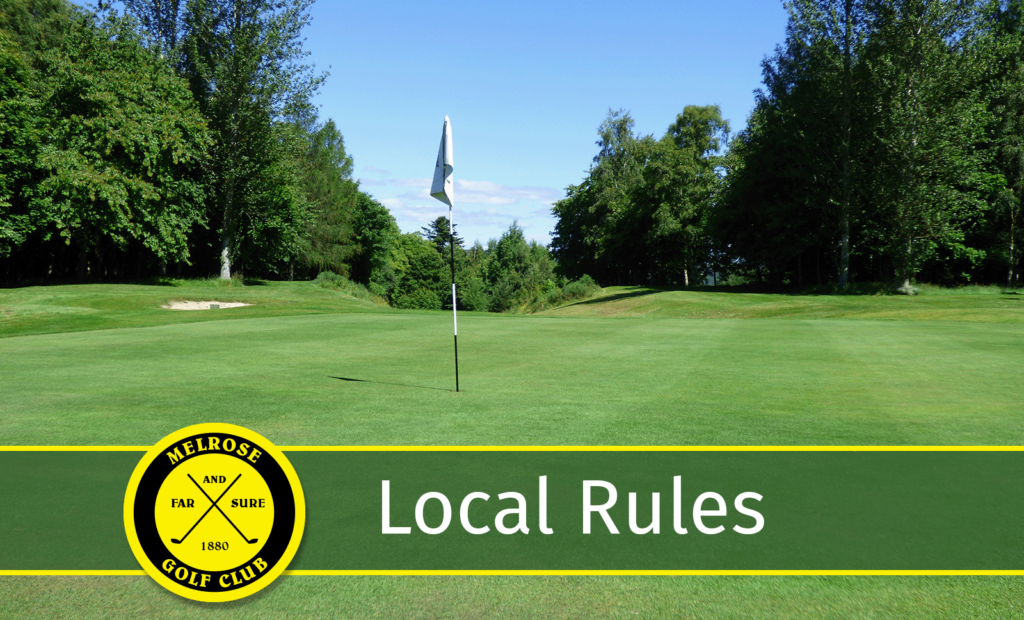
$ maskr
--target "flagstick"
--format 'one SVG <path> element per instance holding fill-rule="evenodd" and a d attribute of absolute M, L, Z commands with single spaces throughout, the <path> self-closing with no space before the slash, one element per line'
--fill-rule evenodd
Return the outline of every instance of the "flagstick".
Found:
<path fill-rule="evenodd" d="M 456 292 L 455 271 L 454 234 L 452 208 L 450 204 L 449 219 L 450 229 L 451 263 L 452 285 L 453 323 L 455 366 L 456 392 L 459 392 L 458 365 L 457 340 Z"/>

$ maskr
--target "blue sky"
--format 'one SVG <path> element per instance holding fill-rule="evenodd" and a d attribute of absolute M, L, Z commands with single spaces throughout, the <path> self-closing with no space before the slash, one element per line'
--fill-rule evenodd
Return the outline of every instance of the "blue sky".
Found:
<path fill-rule="evenodd" d="M 445 205 L 427 196 L 444 116 L 449 114 L 453 128 L 456 223 L 466 242 L 498 237 L 517 219 L 528 237 L 547 244 L 555 222 L 549 204 L 562 197 L 567 186 L 581 181 L 596 151 L 597 128 L 611 107 L 629 109 L 640 132 L 661 136 L 686 104 L 719 104 L 735 130 L 744 126 L 761 79 L 760 61 L 784 38 L 786 14 L 780 0 L 629 2 L 389 2 L 343 3 L 322 0 L 314 5 L 306 45 L 318 67 L 332 73 L 317 100 L 322 118 L 333 118 L 342 132 L 363 189 L 388 206 L 404 232 L 415 231 L 438 215 L 447 215 Z"/>
<path fill-rule="evenodd" d="M 448 209 L 427 195 L 445 114 L 451 116 L 455 161 L 455 223 L 466 242 L 497 238 L 517 219 L 528 237 L 547 244 L 555 222 L 549 210 L 568 185 L 581 182 L 596 150 L 597 129 L 610 108 L 630 110 L 638 131 L 661 136 L 685 105 L 719 104 L 735 131 L 744 126 L 761 79 L 760 61 L 784 39 L 786 16 L 781 0 L 691 1 L 659 2 L 646 1 L 426 2 L 345 2 L 322 0 L 314 4 L 305 46 L 318 68 L 331 74 L 316 100 L 322 119 L 333 118 L 343 135 L 362 188 L 389 207 L 404 232 L 415 231 Z"/>

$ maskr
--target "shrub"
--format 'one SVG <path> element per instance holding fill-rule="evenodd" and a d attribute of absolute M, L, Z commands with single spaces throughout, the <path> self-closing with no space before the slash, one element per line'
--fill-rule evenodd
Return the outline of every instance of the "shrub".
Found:
<path fill-rule="evenodd" d="M 442 309 L 442 303 L 436 293 L 428 289 L 420 288 L 411 293 L 400 296 L 395 302 L 395 307 L 403 309 L 421 309 L 438 310 Z"/>
<path fill-rule="evenodd" d="M 361 284 L 353 282 L 347 278 L 343 276 L 330 271 L 321 271 L 311 283 L 315 286 L 337 291 L 357 299 L 374 302 L 380 304 L 386 304 L 385 300 L 379 296 L 374 294 Z"/>
<path fill-rule="evenodd" d="M 588 275 L 584 275 L 577 280 L 566 284 L 561 288 L 555 288 L 547 292 L 534 296 L 525 307 L 526 312 L 536 312 L 574 301 L 589 298 L 601 291 L 600 286 Z"/>
<path fill-rule="evenodd" d="M 490 303 L 490 297 L 487 292 L 485 284 L 482 279 L 478 277 L 473 277 L 465 287 L 459 289 L 459 293 L 460 309 L 471 311 L 479 311 L 483 312 L 487 311 Z"/>
<path fill-rule="evenodd" d="M 493 312 L 503 312 L 512 308 L 516 290 L 516 284 L 513 279 L 509 274 L 504 274 L 492 288 L 489 305 L 489 310 Z"/>

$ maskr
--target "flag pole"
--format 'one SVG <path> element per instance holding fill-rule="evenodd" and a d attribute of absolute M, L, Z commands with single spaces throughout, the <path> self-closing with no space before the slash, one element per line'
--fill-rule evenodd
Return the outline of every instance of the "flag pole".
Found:
<path fill-rule="evenodd" d="M 457 314 L 456 305 L 457 301 L 455 275 L 455 260 L 453 212 L 453 187 L 452 174 L 454 167 L 452 148 L 451 129 L 449 117 L 445 115 L 440 145 L 431 186 L 430 195 L 449 206 L 449 225 L 451 252 L 452 299 L 456 392 L 459 392 L 457 337 Z"/>
<path fill-rule="evenodd" d="M 458 357 L 457 340 L 456 290 L 455 273 L 455 250 L 454 241 L 453 208 L 450 204 L 449 217 L 450 232 L 451 260 L 452 295 L 454 350 L 456 392 L 459 392 Z"/>

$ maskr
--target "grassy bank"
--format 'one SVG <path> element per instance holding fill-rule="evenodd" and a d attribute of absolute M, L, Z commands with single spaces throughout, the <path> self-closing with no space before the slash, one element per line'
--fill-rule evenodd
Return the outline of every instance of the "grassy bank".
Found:
<path fill-rule="evenodd" d="M 713 287 L 679 290 L 644 287 L 609 287 L 596 297 L 547 311 L 546 315 L 573 317 L 665 318 L 796 318 L 906 320 L 929 321 L 935 320 L 985 322 L 1024 323 L 1024 292 L 1005 292 L 997 287 L 965 287 L 961 289 L 946 289 L 924 286 L 919 295 L 823 295 L 808 293 L 760 293 L 744 287 Z"/>
<path fill-rule="evenodd" d="M 311 314 L 387 311 L 387 307 L 309 282 L 256 282 L 245 285 L 236 280 L 223 282 L 213 279 L 206 280 L 170 281 L 161 285 L 94 284 L 29 287 L 0 290 L 0 337 L 30 334 L 66 332 L 189 323 L 217 320 Z M 211 301 L 251 303 L 248 307 L 206 311 L 172 311 L 161 307 L 173 301 Z"/>

